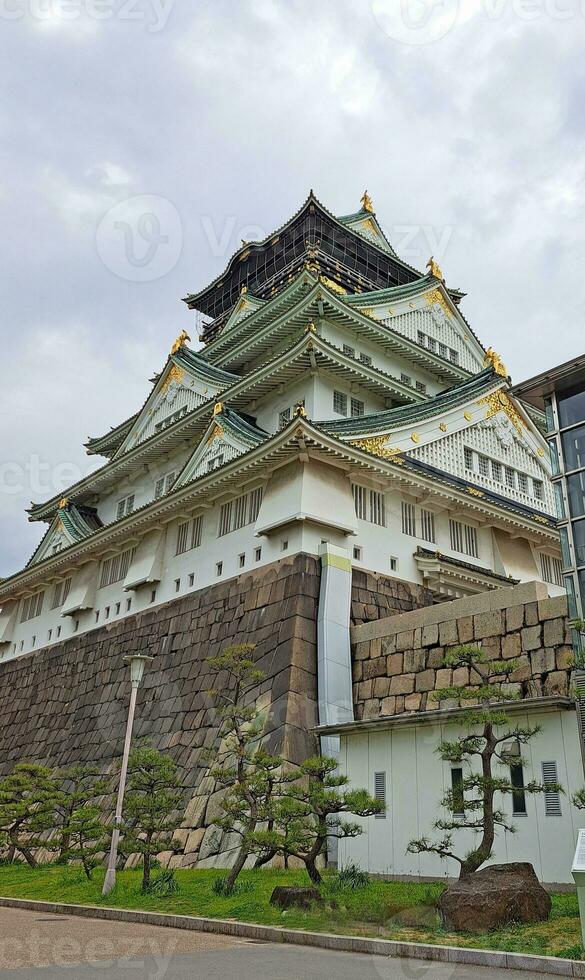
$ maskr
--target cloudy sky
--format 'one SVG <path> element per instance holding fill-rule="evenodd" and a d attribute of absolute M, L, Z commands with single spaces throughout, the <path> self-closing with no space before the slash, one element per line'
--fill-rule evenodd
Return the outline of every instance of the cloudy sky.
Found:
<path fill-rule="evenodd" d="M 324 204 L 338 215 L 356 210 L 364 187 L 369 189 L 380 220 L 401 256 L 421 268 L 432 251 L 439 258 L 448 283 L 468 292 L 463 309 L 481 338 L 500 352 L 516 381 L 582 352 L 585 298 L 583 204 L 585 161 L 585 3 L 575 0 L 0 0 L 1 265 L 0 508 L 0 576 L 16 571 L 29 557 L 45 526 L 27 524 L 24 507 L 55 494 L 97 464 L 81 447 L 88 435 L 98 435 L 137 410 L 179 330 L 196 326 L 180 298 L 217 275 L 242 238 L 259 239 L 286 220 L 313 188 Z"/>

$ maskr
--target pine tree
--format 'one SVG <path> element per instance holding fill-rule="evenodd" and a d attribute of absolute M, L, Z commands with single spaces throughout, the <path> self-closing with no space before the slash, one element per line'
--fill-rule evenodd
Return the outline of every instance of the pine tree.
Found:
<path fill-rule="evenodd" d="M 434 842 L 425 837 L 409 842 L 408 851 L 412 853 L 436 853 L 442 858 L 451 858 L 459 864 L 461 878 L 478 870 L 492 855 L 497 826 L 514 833 L 515 828 L 496 804 L 496 794 L 511 795 L 516 788 L 509 776 L 495 773 L 494 766 L 500 764 L 508 769 L 524 765 L 519 751 L 508 751 L 509 743 L 516 749 L 526 744 L 541 731 L 540 726 L 524 727 L 513 724 L 505 710 L 494 703 L 517 700 L 518 695 L 502 685 L 518 667 L 518 661 L 490 661 L 482 649 L 471 644 L 451 648 L 444 658 L 443 666 L 448 668 L 467 667 L 470 672 L 471 687 L 451 687 L 435 691 L 433 695 L 438 701 L 455 700 L 475 703 L 456 719 L 467 732 L 453 741 L 443 740 L 437 750 L 442 760 L 452 764 L 469 766 L 460 784 L 445 793 L 441 804 L 452 816 L 436 820 L 434 827 L 444 835 Z M 472 829 L 479 834 L 479 843 L 462 857 L 453 851 L 453 833 Z M 524 793 L 534 794 L 562 788 L 558 784 L 533 782 L 523 785 Z"/>
<path fill-rule="evenodd" d="M 56 803 L 57 816 L 60 822 L 59 845 L 59 854 L 56 863 L 65 863 L 70 855 L 71 845 L 68 829 L 71 825 L 74 813 L 81 809 L 86 809 L 93 806 L 96 799 L 108 793 L 109 787 L 109 780 L 96 770 L 94 766 L 80 764 L 65 769 L 57 774 L 60 784 L 60 790 Z"/>
<path fill-rule="evenodd" d="M 364 789 L 346 789 L 348 778 L 338 773 L 338 763 L 333 757 L 317 756 L 308 759 L 301 763 L 295 776 L 295 780 L 272 801 L 273 830 L 259 830 L 250 836 L 250 845 L 259 849 L 271 847 L 276 853 L 296 857 L 304 863 L 311 882 L 316 885 L 320 885 L 322 878 L 317 866 L 319 857 L 326 852 L 327 840 L 359 836 L 363 832 L 360 823 L 341 820 L 341 815 L 346 814 L 364 817 L 383 812 L 385 803 L 374 798 Z"/>
<path fill-rule="evenodd" d="M 80 862 L 88 880 L 91 880 L 93 870 L 101 861 L 101 856 L 107 847 L 108 835 L 102 816 L 100 808 L 95 805 L 86 804 L 75 808 L 69 815 L 68 821 L 62 828 L 63 839 L 67 839 L 67 849 L 61 851 L 65 860 L 76 860 Z"/>
<path fill-rule="evenodd" d="M 19 852 L 31 867 L 37 867 L 38 862 L 32 850 L 37 847 L 51 847 L 50 843 L 41 836 L 54 828 L 56 823 L 55 808 L 59 793 L 59 785 L 52 771 L 47 767 L 32 763 L 18 763 L 10 774 L 0 780 L 0 833 L 8 845 L 12 856 Z"/>
<path fill-rule="evenodd" d="M 173 840 L 173 835 L 181 818 L 180 812 L 184 797 L 175 762 L 171 757 L 160 753 L 154 748 L 136 748 L 130 755 L 128 769 L 128 780 L 123 812 L 123 844 L 125 853 L 138 853 L 142 855 L 143 864 L 142 893 L 148 893 L 150 885 L 152 861 L 163 850 L 180 850 L 179 844 Z"/>
<path fill-rule="evenodd" d="M 234 863 L 222 885 L 225 894 L 232 894 L 237 879 L 249 856 L 260 851 L 258 864 L 266 863 L 276 852 L 269 846 L 259 849 L 252 846 L 251 837 L 259 826 L 271 820 L 271 802 L 281 786 L 295 777 L 284 772 L 282 757 L 267 754 L 260 745 L 264 722 L 252 698 L 252 691 L 264 678 L 264 673 L 256 669 L 252 655 L 255 647 L 252 643 L 229 646 L 217 656 L 207 659 L 209 667 L 225 679 L 225 684 L 209 691 L 217 702 L 221 721 L 219 734 L 222 740 L 215 766 L 210 773 L 226 791 L 222 801 L 222 813 L 214 822 L 225 831 L 237 835 L 241 841 Z"/>

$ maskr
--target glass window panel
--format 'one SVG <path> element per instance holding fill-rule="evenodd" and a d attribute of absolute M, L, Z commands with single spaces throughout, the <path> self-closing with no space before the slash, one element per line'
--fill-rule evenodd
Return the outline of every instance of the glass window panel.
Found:
<path fill-rule="evenodd" d="M 585 565 L 585 520 L 581 520 L 573 523 L 573 538 L 575 553 L 575 557 L 577 566 L 581 566 Z M 561 528 L 561 544 L 563 548 L 563 562 L 566 567 L 570 567 L 570 562 L 565 562 L 565 555 L 563 539 L 567 539 L 567 535 L 566 528 Z"/>
<path fill-rule="evenodd" d="M 546 426 L 548 432 L 554 431 L 555 427 L 554 416 L 553 403 L 551 398 L 545 398 L 545 404 Z"/>
<path fill-rule="evenodd" d="M 577 617 L 585 612 L 584 604 L 585 590 L 585 570 L 580 570 L 578 573 L 579 588 L 580 596 L 580 609 L 583 611 L 580 613 L 578 604 L 575 601 L 575 612 L 570 612 L 571 615 L 576 618 Z M 570 603 L 569 606 L 570 609 Z"/>
<path fill-rule="evenodd" d="M 557 444 L 556 439 L 552 439 L 548 442 L 550 453 L 551 459 L 552 475 L 557 477 L 560 473 L 559 458 Z"/>
<path fill-rule="evenodd" d="M 585 420 L 585 390 L 579 389 L 560 394 L 557 394 L 557 402 L 561 429 L 562 428 Z"/>
<path fill-rule="evenodd" d="M 562 434 L 562 440 L 565 469 L 567 471 L 585 468 L 585 424 Z M 553 463 L 553 474 L 558 473 L 554 469 Z"/>
<path fill-rule="evenodd" d="M 567 594 L 569 616 L 572 618 L 576 618 L 578 614 L 575 593 L 575 589 L 573 575 L 564 577 L 564 584 Z"/>
<path fill-rule="evenodd" d="M 559 529 L 561 543 L 563 567 L 566 568 L 571 568 L 573 563 L 572 564 L 567 528 L 563 527 Z"/>
<path fill-rule="evenodd" d="M 559 520 L 563 519 L 566 517 L 562 487 L 560 483 L 555 483 L 553 486 L 554 490 L 556 511 L 556 515 Z"/>
<path fill-rule="evenodd" d="M 569 501 L 569 508 L 570 514 L 574 517 L 578 517 L 585 516 L 585 472 L 581 472 L 567 477 L 567 486 Z"/>

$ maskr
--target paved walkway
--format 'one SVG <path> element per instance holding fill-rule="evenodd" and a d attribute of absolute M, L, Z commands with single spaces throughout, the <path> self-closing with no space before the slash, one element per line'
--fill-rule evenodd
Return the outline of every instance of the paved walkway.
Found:
<path fill-rule="evenodd" d="M 0 908 L 0 980 L 123 980 L 245 980 L 394 980 L 511 980 L 509 971 L 333 952 L 300 947 L 258 943 L 217 935 L 153 926 Z"/>

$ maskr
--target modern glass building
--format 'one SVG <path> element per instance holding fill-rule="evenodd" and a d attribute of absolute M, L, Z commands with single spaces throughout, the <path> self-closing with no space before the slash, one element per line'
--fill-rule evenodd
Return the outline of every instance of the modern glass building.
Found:
<path fill-rule="evenodd" d="M 570 615 L 575 618 L 585 618 L 585 354 L 517 385 L 514 390 L 517 396 L 545 414 L 547 435 L 550 448 L 556 505 L 561 540 L 564 583 L 567 591 Z M 577 637 L 581 649 L 583 638 Z"/>

